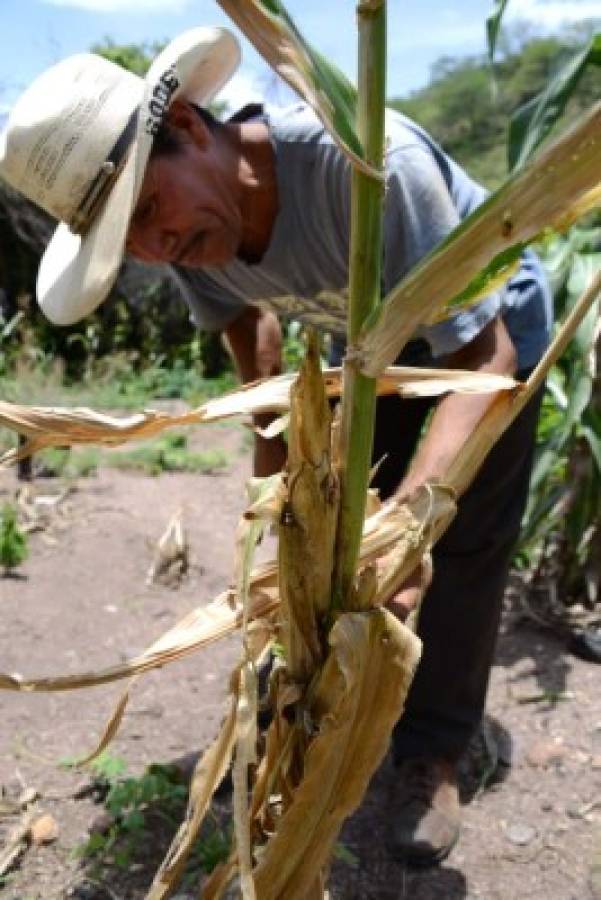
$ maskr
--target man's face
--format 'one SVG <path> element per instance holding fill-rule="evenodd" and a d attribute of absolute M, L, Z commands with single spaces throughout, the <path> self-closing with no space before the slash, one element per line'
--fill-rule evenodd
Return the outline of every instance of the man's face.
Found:
<path fill-rule="evenodd" d="M 180 146 L 172 153 L 152 157 L 147 167 L 141 193 L 128 231 L 127 250 L 143 261 L 175 263 L 190 267 L 222 266 L 233 260 L 239 248 L 242 236 L 242 220 L 238 199 L 237 181 L 225 164 L 219 150 L 219 142 L 199 119 L 193 122 L 190 132 L 184 131 Z"/>

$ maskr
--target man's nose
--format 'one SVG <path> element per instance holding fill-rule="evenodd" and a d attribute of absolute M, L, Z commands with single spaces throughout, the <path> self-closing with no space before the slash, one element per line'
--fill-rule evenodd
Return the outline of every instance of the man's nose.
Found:
<path fill-rule="evenodd" d="M 139 228 L 133 227 L 129 230 L 126 246 L 127 250 L 135 256 L 148 261 L 168 261 L 175 255 L 177 244 L 177 235 L 169 230 L 160 228 L 147 228 L 143 230 Z"/>

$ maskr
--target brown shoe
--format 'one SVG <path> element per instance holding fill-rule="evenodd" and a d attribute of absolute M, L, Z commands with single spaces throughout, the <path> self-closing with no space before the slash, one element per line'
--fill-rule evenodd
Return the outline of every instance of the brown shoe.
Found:
<path fill-rule="evenodd" d="M 426 866 L 437 864 L 446 857 L 458 839 L 460 828 L 460 809 L 455 765 L 445 760 L 426 758 L 413 758 L 402 761 L 396 768 L 398 782 L 392 792 L 388 845 L 390 852 L 397 858 L 411 865 Z"/>

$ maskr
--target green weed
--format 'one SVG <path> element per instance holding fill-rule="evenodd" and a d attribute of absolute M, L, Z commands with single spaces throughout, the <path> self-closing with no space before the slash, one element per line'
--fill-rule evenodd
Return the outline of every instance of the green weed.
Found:
<path fill-rule="evenodd" d="M 36 405 L 83 406 L 111 410 L 138 410 L 162 399 L 180 399 L 193 406 L 231 390 L 236 385 L 236 377 L 229 371 L 215 378 L 206 378 L 180 360 L 169 367 L 153 364 L 138 370 L 131 358 L 131 354 L 115 353 L 100 360 L 90 366 L 80 380 L 67 379 L 61 361 L 48 358 L 27 360 L 3 376 L 3 398 L 11 402 L 29 404 L 34 397 Z"/>
<path fill-rule="evenodd" d="M 178 472 L 207 473 L 226 469 L 229 463 L 229 459 L 226 453 L 220 450 L 211 450 L 199 452 L 188 450 L 186 436 L 180 433 L 167 433 L 156 439 L 124 451 L 113 451 L 105 457 L 107 464 L 118 469 L 138 470 L 150 475 L 157 475 L 163 472 Z"/>
<path fill-rule="evenodd" d="M 18 526 L 16 510 L 10 503 L 5 503 L 0 514 L 0 564 L 4 570 L 4 575 L 8 574 L 18 567 L 28 556 L 28 547 L 27 536 Z"/>
<path fill-rule="evenodd" d="M 99 449 L 91 447 L 80 448 L 52 447 L 40 452 L 36 459 L 43 475 L 47 477 L 56 477 L 73 478 L 88 477 L 96 474 L 100 463 L 101 454 Z"/>
<path fill-rule="evenodd" d="M 139 777 L 124 777 L 127 766 L 124 760 L 104 752 L 90 766 L 99 785 L 104 788 L 103 806 L 111 815 L 113 823 L 106 833 L 92 833 L 87 841 L 74 849 L 73 856 L 93 861 L 101 867 L 115 866 L 127 870 L 133 861 L 148 851 L 149 840 L 156 839 L 157 826 L 166 825 L 170 833 L 174 832 L 183 816 L 187 798 L 188 788 L 176 766 L 153 764 Z M 231 846 L 231 832 L 212 822 L 204 829 L 191 854 L 189 879 L 197 878 L 199 870 L 208 874 L 218 864 L 228 858 Z"/>

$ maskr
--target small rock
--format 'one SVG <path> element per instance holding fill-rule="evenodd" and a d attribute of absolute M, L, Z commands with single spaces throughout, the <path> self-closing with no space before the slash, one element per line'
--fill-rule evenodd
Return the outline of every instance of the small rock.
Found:
<path fill-rule="evenodd" d="M 88 777 L 86 777 L 77 783 L 73 789 L 71 795 L 73 799 L 79 800 L 84 799 L 94 794 L 96 787 L 94 781 Z"/>
<path fill-rule="evenodd" d="M 96 886 L 81 884 L 67 890 L 66 896 L 75 900 L 94 900 L 98 895 Z"/>
<path fill-rule="evenodd" d="M 59 834 L 58 824 L 54 818 L 49 814 L 44 814 L 33 822 L 30 828 L 30 832 L 32 843 L 37 846 L 51 843 L 57 839 Z"/>
<path fill-rule="evenodd" d="M 543 812 L 552 812 L 554 807 L 552 803 L 547 800 L 545 800 L 541 802 L 541 806 L 540 807 Z"/>
<path fill-rule="evenodd" d="M 527 846 L 536 838 L 537 832 L 535 828 L 525 823 L 514 823 L 506 827 L 505 832 L 507 839 L 512 843 L 518 846 Z"/>
<path fill-rule="evenodd" d="M 103 835 L 107 834 L 115 823 L 115 818 L 108 812 L 103 812 L 93 820 L 88 829 L 90 835 L 94 834 Z"/>
<path fill-rule="evenodd" d="M 526 757 L 527 762 L 534 768 L 546 768 L 552 764 L 557 764 L 563 761 L 566 754 L 566 748 L 559 742 L 552 740 L 542 740 L 534 743 L 527 752 Z"/>
<path fill-rule="evenodd" d="M 601 770 L 601 753 L 600 755 L 596 755 L 592 757 L 591 761 L 591 765 L 592 769 L 597 770 Z"/>
<path fill-rule="evenodd" d="M 582 815 L 580 803 L 571 803 L 566 808 L 566 813 L 568 817 L 574 819 L 578 819 L 582 818 Z"/>

